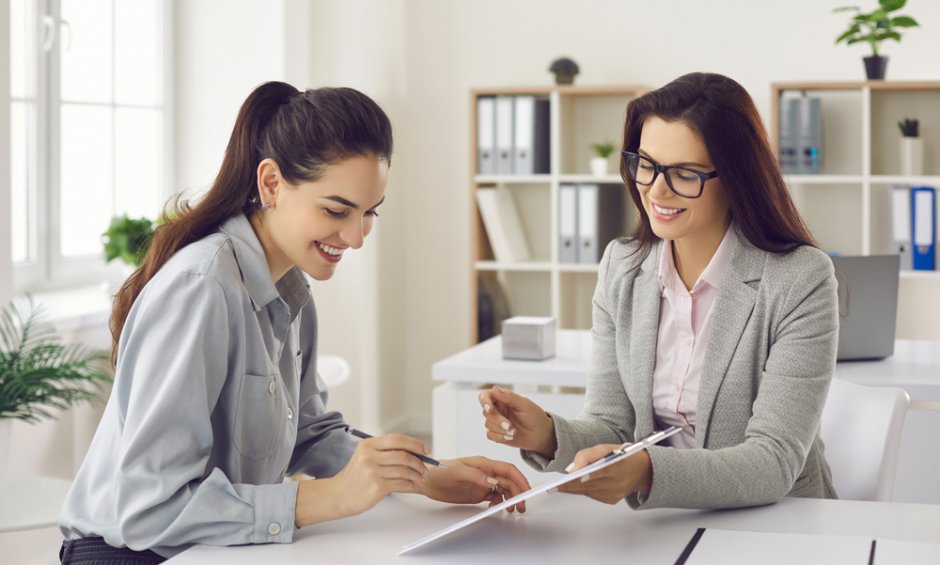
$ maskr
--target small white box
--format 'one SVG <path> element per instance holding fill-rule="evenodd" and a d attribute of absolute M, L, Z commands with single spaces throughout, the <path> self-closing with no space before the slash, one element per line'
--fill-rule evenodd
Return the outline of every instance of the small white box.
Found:
<path fill-rule="evenodd" d="M 517 316 L 502 321 L 502 356 L 507 359 L 544 360 L 555 356 L 556 328 L 556 320 L 552 317 Z"/>

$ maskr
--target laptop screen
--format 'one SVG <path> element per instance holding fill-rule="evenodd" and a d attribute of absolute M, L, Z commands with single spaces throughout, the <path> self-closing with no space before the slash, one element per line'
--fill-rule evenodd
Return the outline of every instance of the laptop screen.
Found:
<path fill-rule="evenodd" d="M 868 256 L 845 256 L 832 258 L 839 284 L 840 322 L 838 356 L 838 361 L 886 358 L 893 354 L 896 326 L 900 255 L 872 255 Z"/>

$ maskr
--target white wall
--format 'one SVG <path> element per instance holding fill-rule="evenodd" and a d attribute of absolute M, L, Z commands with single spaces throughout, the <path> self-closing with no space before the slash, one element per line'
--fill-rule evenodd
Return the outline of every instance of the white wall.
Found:
<path fill-rule="evenodd" d="M 6 40 L 0 42 L 0 226 L 10 226 L 11 189 L 10 115 L 9 109 L 10 83 L 10 42 Z M 12 286 L 11 231 L 8 227 L 0 230 L 0 307 L 7 304 L 13 295 Z M 4 3 L 0 13 L 0 38 L 10 38 L 10 15 L 8 4 Z"/>

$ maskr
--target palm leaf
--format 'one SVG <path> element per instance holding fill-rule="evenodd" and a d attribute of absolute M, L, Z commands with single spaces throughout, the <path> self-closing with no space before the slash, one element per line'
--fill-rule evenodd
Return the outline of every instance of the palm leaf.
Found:
<path fill-rule="evenodd" d="M 111 379 L 107 363 L 107 355 L 77 344 L 63 344 L 51 327 L 39 323 L 40 309 L 28 298 L 11 304 L 0 312 L 0 418 L 16 418 L 31 422 L 53 417 L 54 411 L 63 410 L 77 403 L 93 399 L 102 385 Z"/>

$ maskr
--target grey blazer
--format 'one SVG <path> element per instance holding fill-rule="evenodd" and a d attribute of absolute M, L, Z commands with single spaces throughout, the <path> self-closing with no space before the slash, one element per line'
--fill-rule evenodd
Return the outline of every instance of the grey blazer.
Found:
<path fill-rule="evenodd" d="M 652 489 L 644 501 L 634 494 L 626 498 L 632 507 L 725 508 L 773 503 L 784 496 L 836 498 L 818 432 L 820 416 L 835 367 L 838 333 L 837 284 L 831 260 L 819 250 L 805 246 L 786 254 L 775 254 L 753 247 L 740 232 L 716 299 L 697 404 L 696 449 L 677 449 L 665 446 L 649 447 L 653 470 Z M 522 457 L 539 470 L 560 471 L 570 463 L 577 451 L 601 443 L 622 443 L 653 433 L 652 384 L 660 309 L 658 262 L 663 243 L 658 241 L 645 259 L 630 255 L 636 244 L 613 241 L 604 252 L 593 302 L 593 356 L 588 376 L 584 409 L 578 418 L 570 421 L 553 414 L 558 448 L 552 461 L 527 451 Z"/>

